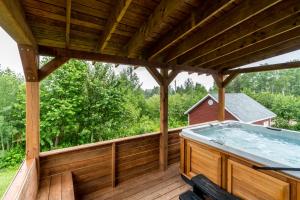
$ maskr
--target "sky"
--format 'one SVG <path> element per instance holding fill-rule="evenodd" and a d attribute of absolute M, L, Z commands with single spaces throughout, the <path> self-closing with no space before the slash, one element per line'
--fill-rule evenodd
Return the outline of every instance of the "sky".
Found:
<path fill-rule="evenodd" d="M 17 46 L 14 40 L 0 27 L 0 64 L 1 68 L 8 68 L 15 72 L 23 75 L 23 71 L 18 51 Z M 189 74 L 186 72 L 182 72 L 172 81 L 171 86 L 174 87 L 176 81 L 176 86 L 182 85 L 189 77 L 194 81 L 192 82 L 203 84 L 207 90 L 213 86 L 213 77 L 204 75 L 199 75 L 195 73 Z M 290 60 L 300 59 L 300 50 L 274 57 L 245 66 L 254 66 L 262 64 L 273 64 L 283 62 L 292 61 Z M 142 84 L 142 89 L 150 89 L 158 85 L 152 77 L 144 67 L 140 67 L 135 70 Z M 126 67 L 125 65 L 121 65 L 116 69 L 115 69 L 117 73 Z"/>

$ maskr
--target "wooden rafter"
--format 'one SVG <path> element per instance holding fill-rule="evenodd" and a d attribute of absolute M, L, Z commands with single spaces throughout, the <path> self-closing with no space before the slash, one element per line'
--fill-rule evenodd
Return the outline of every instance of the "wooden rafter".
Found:
<path fill-rule="evenodd" d="M 138 66 L 141 66 L 153 68 L 166 68 L 172 70 L 190 71 L 193 72 L 206 73 L 210 74 L 212 73 L 216 73 L 216 71 L 211 69 L 198 68 L 190 66 L 182 65 L 169 65 L 165 63 L 159 63 L 161 62 L 142 60 L 143 59 L 130 58 L 119 56 L 96 53 L 66 49 L 58 48 L 47 47 L 43 46 L 39 46 L 39 54 L 42 55 L 57 57 L 65 57 L 79 59 L 95 61 L 112 63 L 119 64 Z"/>
<path fill-rule="evenodd" d="M 277 63 L 279 64 L 264 65 L 256 66 L 245 68 L 240 68 L 229 70 L 224 71 L 223 73 L 226 74 L 243 73 L 249 73 L 256 72 L 269 71 L 276 70 L 287 69 L 296 68 L 300 68 L 300 61 L 295 61 L 295 62 Z"/>
<path fill-rule="evenodd" d="M 216 69 L 219 71 L 223 71 L 234 68 L 240 67 L 244 65 L 263 60 L 269 58 L 273 56 L 276 56 L 300 49 L 300 36 L 297 37 L 288 39 L 289 40 L 284 40 L 279 43 L 274 44 L 271 46 L 262 49 L 258 49 L 257 51 L 242 55 L 239 56 L 241 57 L 231 59 L 226 62 L 216 66 L 214 66 L 214 69 Z"/>
<path fill-rule="evenodd" d="M 291 17 L 274 24 L 268 27 L 266 31 L 265 29 L 252 36 L 250 36 L 238 41 L 234 42 L 226 47 L 219 49 L 213 53 L 207 55 L 194 61 L 192 64 L 201 67 L 206 66 L 204 67 L 211 68 L 214 66 L 219 65 L 223 63 L 246 54 L 257 51 L 260 49 L 266 48 L 275 44 L 279 42 L 280 43 L 283 41 L 296 37 L 300 35 L 300 24 L 296 24 L 300 19 L 299 13 L 296 15 Z M 200 63 L 202 64 L 197 64 L 197 62 Z"/>
<path fill-rule="evenodd" d="M 193 11 L 188 18 L 178 25 L 175 29 L 170 30 L 167 34 L 155 44 L 154 44 L 152 49 L 149 50 L 148 56 L 147 56 L 149 60 L 155 59 L 157 56 L 165 50 L 173 45 L 181 39 L 185 37 L 191 32 L 197 28 L 207 23 L 220 13 L 221 13 L 223 9 L 232 5 L 235 1 L 233 0 L 213 0 L 209 1 L 206 1 Z"/>
<path fill-rule="evenodd" d="M 244 21 L 254 16 L 270 7 L 275 4 L 281 1 L 277 0 L 263 0 L 258 3 L 258 2 L 251 0 L 243 0 L 236 6 L 229 11 L 223 19 L 216 20 L 208 26 L 203 27 L 199 29 L 196 33 L 192 34 L 189 38 L 185 40 L 171 49 L 163 59 L 168 62 L 187 52 L 204 43 L 223 33 L 228 30 L 238 25 Z"/>
<path fill-rule="evenodd" d="M 65 35 L 66 39 L 66 48 L 69 48 L 70 42 L 70 33 L 71 17 L 71 1 L 73 0 L 66 0 L 66 37 Z"/>
<path fill-rule="evenodd" d="M 17 0 L 1 0 L 0 3 L 0 26 L 15 40 L 18 44 L 29 45 L 35 48 L 36 48 L 36 42 L 34 37 L 25 19 L 22 7 L 19 1 Z"/>
<path fill-rule="evenodd" d="M 63 64 L 69 60 L 69 58 L 65 57 L 56 57 L 50 61 L 43 66 L 38 70 L 38 75 L 39 81 L 41 81 L 53 72 Z"/>
<path fill-rule="evenodd" d="M 273 6 L 240 24 L 240 25 L 228 30 L 223 34 L 219 35 L 209 42 L 203 44 L 197 47 L 191 51 L 181 56 L 177 60 L 179 64 L 189 64 L 193 65 L 202 63 L 207 62 L 212 58 L 216 59 L 218 55 L 219 56 L 225 54 L 224 52 L 231 52 L 242 47 L 253 44 L 260 40 L 264 40 L 270 37 L 283 32 L 294 27 L 293 24 L 297 24 L 299 9 L 297 9 L 299 6 L 299 0 L 290 0 L 281 2 Z"/>
<path fill-rule="evenodd" d="M 168 20 L 169 16 L 173 14 L 180 9 L 180 7 L 184 5 L 185 0 L 178 0 L 174 2 L 174 0 L 162 0 L 158 6 L 157 6 L 152 14 L 148 19 L 146 23 L 142 26 L 139 29 L 130 40 L 126 46 L 125 49 L 126 52 L 129 57 L 133 57 L 136 51 L 143 46 L 146 39 L 156 33 L 159 28 L 160 30 L 161 24 L 165 23 L 163 22 L 167 20 Z"/>
<path fill-rule="evenodd" d="M 111 15 L 110 15 L 108 20 L 107 21 L 106 28 L 101 36 L 99 43 L 97 46 L 97 50 L 100 50 L 100 52 L 103 52 L 104 48 L 106 47 L 107 43 L 116 29 L 117 26 L 125 14 L 128 8 L 132 1 L 133 0 L 119 0 L 118 2 L 117 0 L 117 5 L 114 6 L 114 10 L 112 12 L 111 10 Z"/>

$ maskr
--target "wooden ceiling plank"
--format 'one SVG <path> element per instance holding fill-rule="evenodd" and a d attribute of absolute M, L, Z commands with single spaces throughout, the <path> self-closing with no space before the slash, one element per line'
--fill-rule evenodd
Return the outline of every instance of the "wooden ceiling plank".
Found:
<path fill-rule="evenodd" d="M 175 13 L 180 7 L 184 5 L 185 0 L 176 0 L 178 1 L 170 0 L 162 0 L 158 6 L 157 6 L 152 14 L 148 19 L 133 36 L 125 47 L 125 51 L 129 58 L 134 56 L 136 50 L 143 46 L 144 43 L 147 38 L 152 36 L 153 33 L 162 26 L 163 22 L 164 22 L 169 19 L 169 16 Z"/>
<path fill-rule="evenodd" d="M 298 25 L 294 28 L 288 31 L 281 33 L 283 34 L 276 35 L 265 40 L 259 41 L 252 45 L 246 46 L 242 48 L 233 51 L 219 57 L 203 64 L 197 65 L 195 66 L 199 67 L 203 67 L 204 66 L 208 68 L 215 68 L 215 66 L 219 66 L 223 64 L 223 63 L 227 63 L 232 60 L 235 60 L 246 55 L 257 52 L 264 49 L 267 49 L 277 44 L 281 44 L 285 41 L 288 41 L 293 38 L 297 38 L 300 34 L 300 25 Z"/>
<path fill-rule="evenodd" d="M 251 18 L 245 21 L 238 26 L 235 27 L 216 37 L 212 40 L 205 43 L 201 45 L 181 56 L 177 58 L 178 64 L 184 64 L 201 63 L 200 61 L 204 60 L 208 57 L 212 57 L 217 58 L 216 54 L 221 54 L 222 48 L 226 48 L 228 52 L 233 50 L 228 47 L 233 47 L 238 48 L 242 46 L 246 46 L 244 40 L 249 39 L 248 42 L 252 43 L 258 40 L 264 39 L 271 35 L 270 33 L 274 34 L 278 33 L 284 29 L 288 29 L 287 25 L 292 25 L 297 22 L 295 18 L 300 18 L 298 14 L 300 10 L 299 0 L 289 0 L 287 1 L 281 2 Z M 280 30 L 276 30 L 279 26 Z M 272 31 L 272 26 L 275 27 Z"/>
<path fill-rule="evenodd" d="M 200 45 L 201 45 L 210 40 L 230 29 L 238 25 L 252 17 L 256 15 L 277 3 L 282 0 L 261 0 L 257 1 L 249 0 L 242 0 L 238 5 L 231 9 L 220 19 L 215 20 L 214 23 L 210 23 L 206 26 L 200 28 L 193 34 L 179 44 L 175 46 L 171 49 L 167 53 L 163 60 L 167 62 L 171 61 Z"/>
<path fill-rule="evenodd" d="M 70 40 L 70 33 L 71 17 L 71 1 L 73 0 L 66 0 L 66 48 L 69 48 Z"/>
<path fill-rule="evenodd" d="M 235 69 L 227 70 L 222 73 L 226 74 L 241 73 L 246 73 L 261 72 L 265 71 L 280 70 L 285 69 L 300 68 L 300 61 L 296 61 L 292 62 L 288 62 L 275 64 L 268 65 L 264 65 L 256 66 L 245 68 L 239 68 Z"/>
<path fill-rule="evenodd" d="M 230 69 L 239 67 L 256 62 L 276 56 L 291 52 L 300 49 L 300 36 L 296 36 L 298 37 L 288 39 L 263 49 L 259 49 L 258 51 L 247 54 L 240 57 L 236 59 L 230 60 L 227 62 L 217 66 L 214 66 L 214 69 L 218 71 L 225 71 Z"/>
<path fill-rule="evenodd" d="M 49 12 L 34 8 L 32 8 L 26 12 L 28 12 L 30 14 L 41 17 L 50 18 L 50 19 L 60 21 L 66 23 L 66 16 L 64 16 Z M 103 30 L 104 28 L 104 26 L 99 24 L 96 24 L 91 22 L 78 19 L 72 18 L 71 23 L 72 24 L 78 25 L 81 26 L 98 30 Z"/>
<path fill-rule="evenodd" d="M 18 0 L 1 0 L 0 3 L 0 26 L 15 40 L 18 44 L 29 45 L 35 48 L 36 48 L 36 42 L 31 30 L 28 25 L 24 16 L 24 12 L 20 3 Z"/>
<path fill-rule="evenodd" d="M 107 44 L 107 41 L 109 41 L 112 35 L 112 33 L 114 33 L 117 27 L 117 26 L 125 14 L 128 8 L 132 1 L 133 0 L 120 0 L 116 6 L 113 7 L 116 8 L 112 11 L 110 16 L 108 20 L 107 21 L 106 27 L 103 34 L 102 35 L 96 49 L 99 50 L 101 51 L 102 53 Z"/>
<path fill-rule="evenodd" d="M 199 27 L 202 26 L 210 20 L 216 15 L 221 12 L 222 12 L 222 10 L 235 2 L 234 0 L 214 0 L 210 1 L 204 1 L 205 5 L 201 4 L 195 11 L 191 13 L 189 17 L 181 23 L 175 28 L 166 33 L 164 37 L 154 44 L 152 49 L 150 49 L 148 54 L 147 57 L 149 60 L 154 60 L 159 55 L 167 49 L 173 45 L 181 39 L 185 37 L 194 30 Z"/>
<path fill-rule="evenodd" d="M 55 57 L 55 58 L 51 60 L 40 68 L 38 71 L 38 77 L 39 81 L 42 81 L 44 79 L 53 72 L 57 69 L 63 64 L 69 60 L 69 58 L 65 57 Z"/>
<path fill-rule="evenodd" d="M 263 48 L 286 39 L 289 37 L 294 37 L 300 34 L 300 17 L 299 12 L 298 14 L 274 24 L 262 30 L 250 35 L 247 37 L 232 43 L 223 48 L 219 48 L 218 50 L 197 59 L 188 65 L 199 66 L 199 67 L 204 66 L 209 67 L 217 64 L 227 59 L 232 59 L 237 55 L 241 55 L 246 53 L 250 51 L 256 51 L 260 48 Z"/>

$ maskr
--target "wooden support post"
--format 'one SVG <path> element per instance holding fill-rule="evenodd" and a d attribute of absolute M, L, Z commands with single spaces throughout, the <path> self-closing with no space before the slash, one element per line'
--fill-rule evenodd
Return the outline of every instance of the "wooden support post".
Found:
<path fill-rule="evenodd" d="M 34 158 L 38 161 L 39 154 L 40 150 L 40 129 L 39 125 L 40 117 L 40 105 L 39 86 L 39 82 L 26 82 L 26 160 L 29 160 Z"/>
<path fill-rule="evenodd" d="M 39 172 L 39 163 L 40 141 L 40 101 L 39 88 L 38 71 L 38 67 L 39 61 L 37 52 L 34 46 L 26 45 L 19 45 L 18 46 L 23 68 L 26 81 L 26 160 L 36 159 L 37 163 L 37 169 Z"/>
<path fill-rule="evenodd" d="M 166 69 L 161 69 L 161 74 L 163 78 L 162 83 L 160 86 L 160 130 L 161 134 L 160 139 L 160 169 L 162 170 L 166 170 L 167 168 L 168 154 L 168 82 L 167 84 L 168 70 Z"/>
<path fill-rule="evenodd" d="M 160 130 L 161 134 L 160 139 L 160 154 L 159 158 L 160 168 L 162 170 L 166 170 L 168 165 L 168 86 L 177 75 L 180 71 L 176 70 L 172 70 L 169 74 L 168 69 L 164 68 L 160 72 L 156 70 L 158 69 L 148 67 L 146 68 L 160 86 Z"/>
<path fill-rule="evenodd" d="M 219 102 L 218 115 L 218 120 L 220 121 L 224 121 L 225 119 L 225 87 L 221 86 L 223 87 L 219 87 L 218 90 L 218 98 Z"/>
<path fill-rule="evenodd" d="M 39 156 L 40 150 L 40 106 L 39 83 L 38 77 L 39 59 L 38 54 L 34 44 L 18 44 L 18 47 L 21 60 L 26 81 L 26 159 L 26 165 L 29 167 L 32 163 L 34 158 L 36 166 L 36 174 L 33 175 L 33 182 L 32 187 L 36 187 L 33 192 L 37 192 L 38 182 L 39 184 L 40 168 Z M 33 196 L 37 195 L 35 193 Z"/>

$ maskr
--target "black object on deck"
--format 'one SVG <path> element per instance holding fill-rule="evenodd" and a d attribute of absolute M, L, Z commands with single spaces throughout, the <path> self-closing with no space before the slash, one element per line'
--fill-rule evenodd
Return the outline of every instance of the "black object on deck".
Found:
<path fill-rule="evenodd" d="M 300 168 L 284 167 L 265 167 L 253 166 L 253 169 L 260 170 L 273 170 L 277 171 L 275 170 L 288 171 L 300 171 Z"/>
<path fill-rule="evenodd" d="M 209 199 L 216 200 L 241 200 L 237 197 L 236 197 L 233 195 L 224 190 L 214 183 L 204 176 L 205 175 L 200 174 L 192 178 L 192 182 L 194 183 L 193 190 L 198 196 L 202 196 L 204 198 L 208 197 Z"/>
<path fill-rule="evenodd" d="M 180 195 L 179 198 L 181 200 L 204 200 L 203 198 L 198 196 L 193 192 L 189 190 L 185 192 Z"/>

